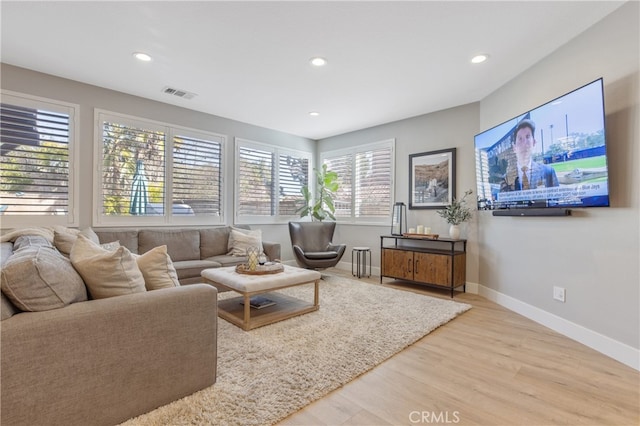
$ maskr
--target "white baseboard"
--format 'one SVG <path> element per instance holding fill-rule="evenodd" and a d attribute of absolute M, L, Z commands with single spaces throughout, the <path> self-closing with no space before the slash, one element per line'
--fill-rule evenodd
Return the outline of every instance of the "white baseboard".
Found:
<path fill-rule="evenodd" d="M 476 293 L 504 307 L 528 318 L 589 347 L 626 365 L 640 371 L 640 350 L 591 330 L 560 317 L 484 286 L 474 283 Z M 471 284 L 467 282 L 467 291 L 469 291 Z"/>
<path fill-rule="evenodd" d="M 470 282 L 466 282 L 465 293 L 478 294 L 479 290 L 479 284 Z"/>
<path fill-rule="evenodd" d="M 356 272 L 350 261 L 340 261 L 336 266 L 336 268 L 345 271 L 351 271 L 352 273 Z M 380 268 L 378 267 L 371 267 L 371 275 L 374 276 L 379 276 L 380 272 Z M 366 270 L 367 268 L 367 274 L 369 271 L 369 265 L 367 265 Z"/>

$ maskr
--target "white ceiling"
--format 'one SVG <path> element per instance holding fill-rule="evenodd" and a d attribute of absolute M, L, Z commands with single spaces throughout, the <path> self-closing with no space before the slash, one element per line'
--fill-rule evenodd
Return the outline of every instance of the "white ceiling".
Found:
<path fill-rule="evenodd" d="M 480 100 L 623 4 L 625 2 L 549 1 L 486 2 L 482 1 L 345 2 L 339 1 L 309 2 L 220 2 L 216 1 L 128 2 L 17 2 L 1 1 L 1 62 L 314 139 L 323 138 Z M 191 101 L 161 92 L 167 86 L 198 94 Z M 149 64 L 136 61 L 131 53 L 142 50 L 154 58 Z M 308 59 L 317 55 L 329 60 L 324 68 L 312 68 Z M 477 66 L 470 63 L 471 56 L 488 52 L 490 60 Z M 309 111 L 319 111 L 319 117 L 309 117 Z"/>

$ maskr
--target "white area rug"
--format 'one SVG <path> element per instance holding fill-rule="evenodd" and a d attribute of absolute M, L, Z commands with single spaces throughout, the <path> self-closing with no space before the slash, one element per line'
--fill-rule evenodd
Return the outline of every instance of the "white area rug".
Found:
<path fill-rule="evenodd" d="M 271 325 L 246 332 L 220 319 L 218 334 L 218 377 L 215 385 L 124 423 L 128 426 L 143 425 L 271 425 L 352 380 L 470 308 L 469 305 L 333 276 L 325 276 L 320 286 L 320 310 Z M 282 291 L 292 296 L 311 301 L 313 296 L 313 285 L 306 285 Z M 225 298 L 236 294 L 224 293 L 218 297 Z"/>

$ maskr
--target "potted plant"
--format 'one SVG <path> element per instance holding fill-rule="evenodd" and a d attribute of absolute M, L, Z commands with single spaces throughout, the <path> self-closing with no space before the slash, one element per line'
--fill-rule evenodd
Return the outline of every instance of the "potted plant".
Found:
<path fill-rule="evenodd" d="M 436 212 L 450 224 L 449 234 L 452 239 L 458 239 L 460 235 L 459 225 L 462 223 L 467 221 L 472 218 L 472 213 L 471 208 L 466 205 L 466 197 L 472 193 L 472 190 L 467 190 L 462 198 L 458 200 L 454 198 L 451 204 L 446 207 L 442 210 Z"/>
<path fill-rule="evenodd" d="M 301 218 L 308 216 L 313 220 L 322 221 L 328 218 L 335 221 L 335 213 L 334 198 L 339 187 L 337 173 L 327 169 L 327 165 L 323 164 L 321 172 L 314 168 L 314 172 L 316 177 L 316 198 L 314 199 L 307 185 L 301 187 L 301 192 L 304 198 L 304 204 L 295 212 L 299 213 Z"/>

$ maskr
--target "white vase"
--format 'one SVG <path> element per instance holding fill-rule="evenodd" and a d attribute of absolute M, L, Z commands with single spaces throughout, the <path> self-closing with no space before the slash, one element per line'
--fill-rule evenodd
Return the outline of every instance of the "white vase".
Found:
<path fill-rule="evenodd" d="M 449 234 L 451 239 L 458 239 L 460 236 L 460 230 L 459 225 L 455 225 L 451 224 L 449 230 Z"/>

